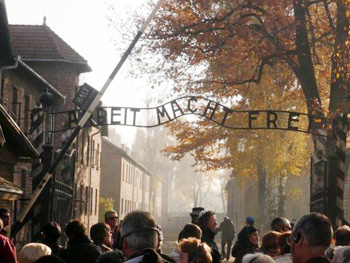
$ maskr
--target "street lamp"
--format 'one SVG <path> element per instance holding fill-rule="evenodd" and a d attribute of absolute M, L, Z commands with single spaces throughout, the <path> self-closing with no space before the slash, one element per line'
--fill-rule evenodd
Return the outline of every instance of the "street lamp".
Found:
<path fill-rule="evenodd" d="M 41 94 L 39 100 L 39 101 L 43 107 L 44 110 L 48 109 L 49 107 L 53 105 L 54 101 L 54 97 L 53 94 L 48 91 L 48 89 L 45 89 L 44 93 Z"/>

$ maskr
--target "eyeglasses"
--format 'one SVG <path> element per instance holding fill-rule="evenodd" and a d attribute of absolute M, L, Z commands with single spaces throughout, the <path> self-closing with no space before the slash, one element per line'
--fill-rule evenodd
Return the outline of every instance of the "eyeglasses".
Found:
<path fill-rule="evenodd" d="M 110 217 L 108 218 L 107 219 L 117 220 L 119 218 L 117 217 Z"/>

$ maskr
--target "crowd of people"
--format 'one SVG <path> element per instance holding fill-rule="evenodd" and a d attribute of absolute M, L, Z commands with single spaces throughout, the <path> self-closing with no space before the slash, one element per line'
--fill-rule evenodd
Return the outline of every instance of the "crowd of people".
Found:
<path fill-rule="evenodd" d="M 288 219 L 282 217 L 274 219 L 271 223 L 271 230 L 262 235 L 261 241 L 259 240 L 260 232 L 254 225 L 255 221 L 251 215 L 246 218 L 246 226 L 239 232 L 235 244 L 236 231 L 233 223 L 227 216 L 218 227 L 215 212 L 202 209 L 192 209 L 192 222 L 185 225 L 183 229 L 179 234 L 177 243 L 170 256 L 162 252 L 163 236 L 161 226 L 156 223 L 150 213 L 139 210 L 128 213 L 120 224 L 116 210 L 105 212 L 105 222 L 97 223 L 91 227 L 88 235 L 83 224 L 76 220 L 72 220 L 65 226 L 64 231 L 68 240 L 65 247 L 60 244 L 62 233 L 60 226 L 54 222 L 47 223 L 42 227 L 41 242 L 29 243 L 24 246 L 17 255 L 16 247 L 7 235 L 6 228 L 10 223 L 10 212 L 6 209 L 0 209 L 0 263 L 7 263 L 136 263 L 218 263 L 228 261 L 239 263 L 350 263 L 350 227 L 345 225 L 338 228 L 334 234 L 330 220 L 324 214 L 314 213 L 306 215 L 299 219 L 295 225 L 291 224 Z M 221 231 L 221 251 L 215 241 L 215 235 Z"/>

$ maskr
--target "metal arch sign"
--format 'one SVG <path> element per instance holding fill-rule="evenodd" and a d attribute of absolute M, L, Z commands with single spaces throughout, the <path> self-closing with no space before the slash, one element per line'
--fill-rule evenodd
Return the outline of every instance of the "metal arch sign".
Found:
<path fill-rule="evenodd" d="M 332 120 L 328 118 L 292 111 L 272 110 L 234 110 L 219 103 L 209 99 L 198 96 L 185 96 L 173 100 L 156 107 L 146 108 L 120 107 L 99 107 L 95 109 L 86 127 L 93 126 L 117 125 L 150 128 L 165 124 L 186 115 L 195 115 L 203 117 L 228 129 L 268 129 L 296 131 L 307 133 L 313 133 L 314 124 L 318 127 L 326 127 L 332 124 Z M 61 114 L 66 114 L 67 120 L 64 128 L 51 132 L 57 132 L 75 128 L 80 118 L 84 114 L 85 110 L 77 110 L 53 113 L 54 115 Z"/>

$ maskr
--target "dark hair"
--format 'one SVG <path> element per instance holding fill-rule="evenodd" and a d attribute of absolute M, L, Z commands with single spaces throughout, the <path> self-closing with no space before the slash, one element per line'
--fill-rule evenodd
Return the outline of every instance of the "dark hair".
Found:
<path fill-rule="evenodd" d="M 293 235 L 302 233 L 305 237 L 310 245 L 310 246 L 329 247 L 333 234 L 332 226 L 330 221 L 328 217 L 322 214 L 318 213 L 312 213 L 302 217 L 296 224 L 293 230 Z"/>
<path fill-rule="evenodd" d="M 186 224 L 181 232 L 179 233 L 178 240 L 179 241 L 182 239 L 192 237 L 194 237 L 201 240 L 202 232 L 200 228 L 200 227 L 195 224 L 191 223 L 187 224 Z"/>
<path fill-rule="evenodd" d="M 66 262 L 59 257 L 55 255 L 46 255 L 48 256 L 44 256 L 40 258 L 36 261 L 34 262 L 37 263 L 64 263 Z"/>
<path fill-rule="evenodd" d="M 249 237 L 252 233 L 254 233 L 258 231 L 259 233 L 259 230 L 253 226 L 248 226 L 247 229 L 247 235 L 248 239 Z"/>
<path fill-rule="evenodd" d="M 1 218 L 4 213 L 10 212 L 10 210 L 6 208 L 0 208 L 0 216 Z"/>
<path fill-rule="evenodd" d="M 42 232 L 45 236 L 45 238 L 46 240 L 55 241 L 59 239 L 62 233 L 61 231 L 61 227 L 55 222 L 50 222 L 45 224 L 44 224 L 42 228 Z"/>
<path fill-rule="evenodd" d="M 280 224 L 283 229 L 284 223 L 284 222 L 282 218 L 278 217 L 276 218 L 274 218 L 271 223 L 271 229 L 276 231 L 280 231 L 275 228 L 275 227 Z"/>
<path fill-rule="evenodd" d="M 210 211 L 205 211 L 207 212 L 203 212 L 205 213 L 199 217 L 198 221 L 199 225 L 201 228 L 202 229 L 207 227 L 207 223 L 208 223 L 211 216 L 216 214 L 214 213 L 216 212 Z"/>
<path fill-rule="evenodd" d="M 83 224 L 80 221 L 76 220 L 72 220 L 66 225 L 65 232 L 69 238 L 70 237 L 74 236 L 75 237 L 80 236 L 85 234 L 85 228 Z"/>
<path fill-rule="evenodd" d="M 114 210 L 108 210 L 110 211 L 106 211 L 104 215 L 105 218 L 105 222 L 107 219 L 107 215 L 111 213 L 115 213 L 118 218 L 118 215 L 116 211 Z"/>
<path fill-rule="evenodd" d="M 281 255 L 289 253 L 291 253 L 291 247 L 288 245 L 287 241 L 290 236 L 291 236 L 291 232 L 290 231 L 282 233 L 278 237 L 278 245 L 280 249 L 280 253 Z"/>
<path fill-rule="evenodd" d="M 339 246 L 349 246 L 350 244 L 350 229 L 348 226 L 344 225 L 344 226 L 339 227 L 335 232 L 334 236 L 336 241 L 336 245 Z"/>
<path fill-rule="evenodd" d="M 98 245 L 102 244 L 104 239 L 107 235 L 107 234 L 110 230 L 110 226 L 105 223 L 96 223 L 98 224 L 94 224 L 90 229 L 90 236 L 93 241 L 96 245 Z"/>

